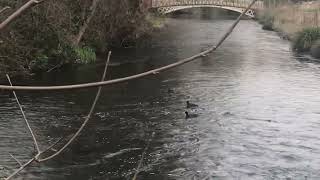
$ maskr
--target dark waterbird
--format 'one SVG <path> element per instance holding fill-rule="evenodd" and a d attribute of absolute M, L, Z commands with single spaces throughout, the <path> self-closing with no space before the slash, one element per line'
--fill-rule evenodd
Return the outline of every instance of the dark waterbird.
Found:
<path fill-rule="evenodd" d="M 185 103 L 187 104 L 187 108 L 195 108 L 199 106 L 196 104 L 191 103 L 188 101 Z"/>
<path fill-rule="evenodd" d="M 190 118 L 194 118 L 198 117 L 198 114 L 190 114 L 186 111 L 185 113 L 186 117 L 184 118 L 188 119 Z"/>
<path fill-rule="evenodd" d="M 167 93 L 168 91 L 168 94 L 174 93 L 174 90 L 170 89 L 168 89 Z"/>

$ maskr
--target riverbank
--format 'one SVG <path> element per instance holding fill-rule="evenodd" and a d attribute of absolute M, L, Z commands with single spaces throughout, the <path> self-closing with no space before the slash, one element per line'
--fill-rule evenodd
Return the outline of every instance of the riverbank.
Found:
<path fill-rule="evenodd" d="M 292 46 L 294 51 L 306 53 L 304 52 L 311 53 L 315 57 L 320 58 L 320 27 L 319 29 L 320 21 L 320 2 L 306 2 L 298 4 L 283 4 L 276 7 L 272 7 L 268 8 L 257 16 L 259 21 L 263 26 L 263 29 L 269 30 L 273 30 L 279 32 L 280 36 L 284 38 L 292 41 Z"/>
<path fill-rule="evenodd" d="M 32 8 L 3 31 L 0 34 L 0 72 L 14 74 L 28 74 L 31 72 L 44 71 L 52 71 L 66 64 L 82 64 L 91 63 L 95 61 L 98 54 L 105 54 L 107 49 L 114 47 L 133 47 L 138 40 L 146 37 L 156 28 L 161 28 L 160 23 L 149 15 L 140 5 L 138 0 L 128 0 L 120 1 L 116 0 L 106 1 L 91 1 L 71 3 L 68 1 L 64 0 L 62 1 L 48 1 Z M 0 21 L 2 21 L 17 9 L 24 4 L 19 1 L 4 1 L 0 3 L 0 8 L 8 6 L 12 8 L 1 14 Z"/>

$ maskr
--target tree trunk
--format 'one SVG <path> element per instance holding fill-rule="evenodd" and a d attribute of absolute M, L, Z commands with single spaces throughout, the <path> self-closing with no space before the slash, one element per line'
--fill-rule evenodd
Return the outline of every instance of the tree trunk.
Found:
<path fill-rule="evenodd" d="M 30 0 L 17 10 L 5 20 L 0 24 L 0 31 L 4 28 L 10 23 L 16 19 L 18 17 L 25 11 L 34 5 L 38 4 L 44 1 L 44 0 L 41 1 L 37 0 Z"/>
<path fill-rule="evenodd" d="M 92 4 L 90 8 L 90 12 L 91 11 L 89 16 L 88 17 L 85 22 L 80 29 L 78 34 L 75 39 L 74 44 L 76 46 L 78 46 L 81 41 L 84 34 L 87 29 L 88 28 L 91 21 L 96 11 L 97 7 L 97 5 L 100 0 L 92 0 Z"/>

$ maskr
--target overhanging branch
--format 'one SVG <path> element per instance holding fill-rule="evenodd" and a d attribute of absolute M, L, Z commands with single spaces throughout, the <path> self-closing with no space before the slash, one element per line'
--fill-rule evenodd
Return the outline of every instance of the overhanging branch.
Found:
<path fill-rule="evenodd" d="M 8 6 L 7 6 L 5 7 L 0 10 L 0 14 L 4 12 L 9 9 L 11 8 Z"/>
<path fill-rule="evenodd" d="M 45 150 L 41 152 L 40 152 L 34 157 L 24 164 L 22 164 L 16 159 L 12 156 L 20 165 L 20 168 L 16 170 L 8 177 L 4 180 L 9 180 L 16 176 L 17 174 L 26 168 L 34 162 L 44 162 L 54 158 L 55 157 L 61 154 L 74 140 L 78 137 L 89 121 L 92 115 L 98 101 L 101 93 L 102 87 L 99 87 L 95 98 L 93 102 L 90 110 L 85 120 L 81 126 L 77 131 L 66 144 L 55 153 L 52 155 L 45 158 L 41 159 L 41 156 L 51 149 L 63 139 L 59 139 L 57 142 L 50 146 Z M 109 64 L 111 55 L 111 52 L 109 52 L 107 61 L 105 67 L 103 75 L 101 81 L 105 80 L 106 75 L 107 71 L 107 68 Z M 11 80 L 10 83 L 11 85 Z"/>
<path fill-rule="evenodd" d="M 206 56 L 212 53 L 213 52 L 222 45 L 222 44 L 229 36 L 233 31 L 242 18 L 247 12 L 255 3 L 258 0 L 253 0 L 251 4 L 246 8 L 237 19 L 224 35 L 218 42 L 217 45 L 213 46 L 207 50 L 204 51 L 190 57 L 171 64 L 152 70 L 142 73 L 131 76 L 126 77 L 107 81 L 81 84 L 72 85 L 58 86 L 14 86 L 12 87 L 4 85 L 0 85 L 0 89 L 7 90 L 14 90 L 19 91 L 17 90 L 32 91 L 51 91 L 64 90 L 81 89 L 97 87 L 111 85 L 125 82 L 145 77 L 146 76 L 154 75 L 164 71 L 166 71 L 182 65 L 196 60 L 204 56 Z"/>
<path fill-rule="evenodd" d="M 45 0 L 30 0 L 22 6 L 12 14 L 0 24 L 0 31 L 1 31 L 8 25 L 12 22 L 18 17 L 22 15 L 26 10 L 33 6 L 41 3 L 45 1 Z"/>

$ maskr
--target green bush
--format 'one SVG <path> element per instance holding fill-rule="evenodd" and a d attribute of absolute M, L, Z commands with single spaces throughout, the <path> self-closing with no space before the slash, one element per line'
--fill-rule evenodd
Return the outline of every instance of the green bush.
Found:
<path fill-rule="evenodd" d="M 306 28 L 297 34 L 297 35 L 293 43 L 293 49 L 298 52 L 305 52 L 310 51 L 310 50 L 312 46 L 316 41 L 320 39 L 320 27 L 314 27 L 310 28 Z"/>
<path fill-rule="evenodd" d="M 96 61 L 96 55 L 95 50 L 90 47 L 87 46 L 83 47 L 75 47 L 71 46 L 68 44 L 60 44 L 57 49 L 52 50 L 49 54 L 50 57 L 54 57 L 52 58 L 61 62 L 62 61 L 63 61 L 62 64 L 70 64 L 74 63 L 83 64 L 88 64 Z"/>
<path fill-rule="evenodd" d="M 66 0 L 59 0 L 55 1 L 47 1 L 31 8 L 22 15 L 17 18 L 6 28 L 0 34 L 0 72 L 26 72 L 40 70 L 45 71 L 57 66 L 65 64 L 80 63 L 84 64 L 93 62 L 96 58 L 95 51 L 102 52 L 115 41 L 118 45 L 125 40 L 137 40 L 140 34 L 148 31 L 144 27 L 150 24 L 144 18 L 146 11 L 141 11 L 139 0 L 116 0 L 100 1 L 96 11 L 79 45 L 85 48 L 78 48 L 74 47 L 74 40 L 85 23 L 91 12 L 92 1 L 84 0 L 78 0 L 74 1 Z M 0 7 L 10 6 L 13 9 L 17 9 L 23 5 L 26 1 L 18 0 L 0 0 Z M 0 15 L 0 22 L 13 12 L 9 10 Z"/>
<path fill-rule="evenodd" d="M 259 22 L 263 25 L 263 29 L 266 30 L 274 30 L 273 23 L 274 25 L 274 16 L 271 15 L 271 13 L 266 12 L 264 13 L 260 16 L 259 17 Z"/>
<path fill-rule="evenodd" d="M 48 68 L 49 60 L 48 56 L 42 53 L 38 53 L 38 55 L 37 53 L 35 59 L 30 62 L 29 67 L 32 71 L 37 71 L 46 70 Z"/>
<path fill-rule="evenodd" d="M 63 65 L 64 64 L 88 64 L 96 61 L 96 54 L 94 50 L 92 48 L 88 47 L 73 47 L 67 44 L 58 44 L 60 45 L 56 48 L 49 51 L 40 51 L 36 53 L 32 61 L 30 61 L 29 65 L 29 69 L 33 72 L 45 71 L 59 64 Z"/>
<path fill-rule="evenodd" d="M 72 46 L 66 43 L 62 43 L 62 42 L 55 48 L 50 50 L 48 56 L 52 57 L 52 59 L 58 61 L 56 62 L 52 62 L 50 63 L 56 64 L 60 63 L 64 64 L 73 63 L 76 56 L 74 49 Z"/>
<path fill-rule="evenodd" d="M 88 64 L 94 62 L 95 62 L 96 58 L 96 54 L 94 50 L 92 48 L 88 47 L 75 47 L 74 49 L 75 55 L 74 53 L 76 61 L 74 62 L 78 63 L 83 64 Z"/>

